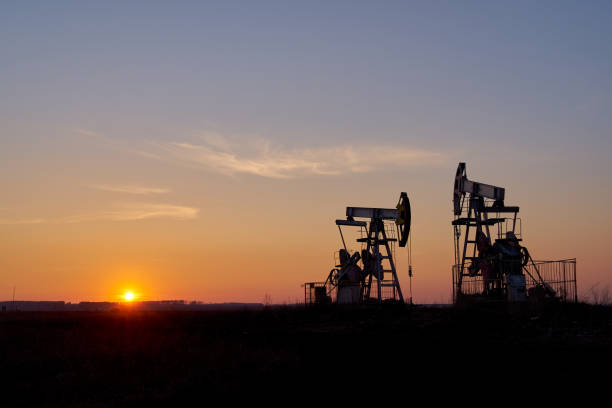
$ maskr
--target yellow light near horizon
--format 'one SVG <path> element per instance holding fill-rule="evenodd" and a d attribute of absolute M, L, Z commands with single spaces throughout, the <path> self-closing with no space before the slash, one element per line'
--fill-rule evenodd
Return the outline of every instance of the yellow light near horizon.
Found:
<path fill-rule="evenodd" d="M 134 300 L 135 297 L 133 292 L 126 292 L 123 296 L 125 300 L 129 302 Z"/>

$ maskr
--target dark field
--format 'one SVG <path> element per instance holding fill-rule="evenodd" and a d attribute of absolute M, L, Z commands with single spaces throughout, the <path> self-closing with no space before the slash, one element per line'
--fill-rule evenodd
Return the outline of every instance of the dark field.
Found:
<path fill-rule="evenodd" d="M 373 387 L 400 385 L 399 392 L 407 392 L 405 388 L 459 381 L 481 385 L 485 382 L 510 378 L 516 370 L 530 376 L 556 376 L 569 384 L 567 375 L 591 372 L 595 366 L 607 366 L 612 343 L 612 312 L 610 308 L 585 305 L 553 305 L 539 310 L 510 311 L 505 308 L 430 308 L 306 309 L 282 307 L 255 312 L 57 312 L 36 313 L 16 312 L 0 314 L 0 366 L 2 370 L 2 394 L 9 406 L 121 406 L 201 401 L 217 394 L 267 399 L 272 395 L 292 391 L 305 396 L 343 389 L 367 390 Z"/>

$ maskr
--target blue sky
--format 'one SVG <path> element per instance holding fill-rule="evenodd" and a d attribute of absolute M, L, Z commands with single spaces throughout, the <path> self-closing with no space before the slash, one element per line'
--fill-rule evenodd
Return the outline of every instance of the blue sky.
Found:
<path fill-rule="evenodd" d="M 419 134 L 456 147 L 458 138 L 477 140 L 512 137 L 535 149 L 549 143 L 573 148 L 579 132 L 587 122 L 592 130 L 579 139 L 606 145 L 611 93 L 611 5 L 606 2 L 554 2 L 179 2 L 171 6 L 163 2 L 42 2 L 37 4 L 18 2 L 2 5 L 2 87 L 11 98 L 3 98 L 2 112 L 7 119 L 38 117 L 57 121 L 75 118 L 96 126 L 111 117 L 124 121 L 173 122 L 173 126 L 199 127 L 208 123 L 246 133 L 264 132 L 289 144 L 306 137 L 312 143 L 327 141 L 331 135 L 339 140 L 376 137 L 389 140 L 410 138 L 413 143 L 426 144 Z"/>

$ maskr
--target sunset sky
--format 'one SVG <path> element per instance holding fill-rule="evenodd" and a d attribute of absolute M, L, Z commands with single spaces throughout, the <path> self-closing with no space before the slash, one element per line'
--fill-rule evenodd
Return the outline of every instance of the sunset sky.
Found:
<path fill-rule="evenodd" d="M 602 1 L 473 2 L 441 1 L 164 2 L 4 1 L 0 11 L 0 300 L 11 299 L 14 285 L 18 300 L 117 300 L 128 289 L 141 299 L 182 299 L 209 302 L 262 301 L 267 294 L 276 303 L 303 300 L 302 282 L 325 279 L 341 243 L 334 220 L 343 217 L 346 205 L 394 207 L 402 190 L 409 194 L 413 212 L 414 301 L 422 303 L 451 301 L 452 183 L 458 161 L 466 161 L 468 178 L 505 187 L 507 204 L 521 206 L 524 242 L 535 259 L 577 258 L 579 294 L 611 285 L 612 171 L 612 2 Z M 398 252 L 400 280 L 407 293 L 406 251 Z"/>

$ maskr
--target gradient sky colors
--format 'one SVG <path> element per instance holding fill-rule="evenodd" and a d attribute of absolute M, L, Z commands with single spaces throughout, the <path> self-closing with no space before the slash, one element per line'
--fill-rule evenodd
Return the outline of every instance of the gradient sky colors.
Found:
<path fill-rule="evenodd" d="M 147 299 L 181 298 L 208 301 L 262 301 L 266 293 L 276 302 L 301 300 L 301 282 L 325 278 L 340 242 L 333 220 L 343 216 L 345 205 L 394 207 L 401 190 L 408 192 L 413 206 L 414 296 L 417 302 L 449 302 L 452 254 L 452 182 L 457 162 L 466 161 L 469 178 L 506 187 L 507 203 L 521 206 L 525 243 L 536 259 L 578 258 L 579 293 L 612 284 L 610 267 L 612 115 L 612 5 L 608 2 L 391 2 L 80 2 L 3 2 L 0 6 L 0 190 L 0 299 L 10 299 L 14 284 L 19 299 L 116 300 L 128 289 Z M 407 285 L 405 252 L 399 258 L 401 281 Z"/>

